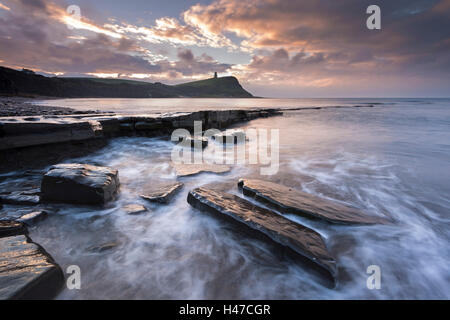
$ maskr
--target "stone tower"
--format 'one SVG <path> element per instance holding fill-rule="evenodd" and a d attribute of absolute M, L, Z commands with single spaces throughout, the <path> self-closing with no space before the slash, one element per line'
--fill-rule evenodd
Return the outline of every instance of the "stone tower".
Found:
<path fill-rule="evenodd" d="M 217 79 L 218 77 L 217 72 L 214 72 L 214 78 Z"/>

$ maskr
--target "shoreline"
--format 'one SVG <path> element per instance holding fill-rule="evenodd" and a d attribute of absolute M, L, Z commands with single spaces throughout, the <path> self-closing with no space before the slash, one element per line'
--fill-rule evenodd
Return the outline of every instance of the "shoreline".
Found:
<path fill-rule="evenodd" d="M 71 115 L 94 114 L 99 114 L 106 113 L 98 110 L 91 110 L 83 111 L 68 107 L 46 106 L 30 103 L 30 101 L 35 100 L 42 100 L 44 99 L 49 100 L 53 98 L 45 97 L 36 97 L 32 98 L 30 97 L 4 96 L 0 96 L 0 117 L 34 116 L 57 115 Z"/>
<path fill-rule="evenodd" d="M 281 111 L 277 109 L 242 109 L 240 110 L 216 110 L 188 112 L 154 113 L 135 115 L 108 113 L 90 113 L 62 115 L 17 116 L 0 118 L 0 172 L 7 172 L 53 164 L 61 161 L 66 158 L 74 157 L 89 153 L 106 145 L 107 141 L 111 138 L 126 136 L 167 137 L 176 129 L 180 128 L 192 130 L 194 126 L 194 121 L 200 121 L 205 130 L 211 128 L 224 129 L 236 123 L 248 121 L 258 118 L 282 115 Z"/>

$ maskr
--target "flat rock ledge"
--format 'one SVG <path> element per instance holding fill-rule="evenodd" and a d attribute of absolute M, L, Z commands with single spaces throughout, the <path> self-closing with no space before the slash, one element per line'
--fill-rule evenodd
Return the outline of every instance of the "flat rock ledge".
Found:
<path fill-rule="evenodd" d="M 0 195 L 0 203 L 18 205 L 38 205 L 40 201 L 40 190 L 38 189 L 32 189 L 34 190 L 19 191 L 1 192 Z"/>
<path fill-rule="evenodd" d="M 230 171 L 231 169 L 228 165 L 210 164 L 205 163 L 203 164 L 177 164 L 172 162 L 171 164 L 175 169 L 177 177 L 183 177 L 190 176 L 202 173 L 209 173 L 222 174 Z"/>
<path fill-rule="evenodd" d="M 80 141 L 103 138 L 134 135 L 157 136 L 170 134 L 174 129 L 181 128 L 190 130 L 194 128 L 194 121 L 201 121 L 203 129 L 213 128 L 221 129 L 235 123 L 246 121 L 262 117 L 279 115 L 283 113 L 278 109 L 248 109 L 244 110 L 216 110 L 189 112 L 158 113 L 137 115 L 117 114 L 94 114 L 54 116 L 47 115 L 32 117 L 0 117 L 0 150 L 14 149 L 39 145 Z"/>
<path fill-rule="evenodd" d="M 118 190 L 120 184 L 118 174 L 118 170 L 112 168 L 96 166 L 85 164 L 78 164 L 58 164 L 51 167 L 43 177 L 41 185 L 41 200 L 45 201 L 80 204 L 97 204 L 102 205 L 114 198 Z"/>
<path fill-rule="evenodd" d="M 144 194 L 140 195 L 140 197 L 146 200 L 151 202 L 155 202 L 165 204 L 169 203 L 174 196 L 180 191 L 184 184 L 180 182 L 177 182 L 177 183 L 162 185 L 157 188 L 154 190 L 149 191 Z"/>
<path fill-rule="evenodd" d="M 136 215 L 144 213 L 148 211 L 148 210 L 145 206 L 138 204 L 129 204 L 123 207 L 122 208 L 123 211 L 130 215 Z"/>
<path fill-rule="evenodd" d="M 61 288 L 64 282 L 64 276 L 61 269 L 45 251 L 42 247 L 32 242 L 26 235 L 17 235 L 0 238 L 0 299 L 50 299 L 54 297 Z"/>
<path fill-rule="evenodd" d="M 322 198 L 281 185 L 272 182 L 254 179 L 241 179 L 238 183 L 239 188 L 241 188 L 244 195 L 249 196 L 270 206 L 275 208 L 283 213 L 292 213 L 308 217 L 316 218 L 325 220 L 331 223 L 344 224 L 371 224 L 384 223 L 387 221 L 382 218 L 367 215 L 354 208 L 343 205 L 337 202 Z"/>
<path fill-rule="evenodd" d="M 307 258 L 315 265 L 329 273 L 334 281 L 337 276 L 337 269 L 335 260 L 328 251 L 325 243 L 321 236 L 316 231 L 294 222 L 270 210 L 256 206 L 252 203 L 235 195 L 223 192 L 208 189 L 200 187 L 189 192 L 187 201 L 194 207 L 200 210 L 209 212 L 221 218 L 233 222 L 258 236 L 262 235 L 265 239 L 270 240 L 281 246 L 289 248 L 293 252 L 303 258 Z"/>

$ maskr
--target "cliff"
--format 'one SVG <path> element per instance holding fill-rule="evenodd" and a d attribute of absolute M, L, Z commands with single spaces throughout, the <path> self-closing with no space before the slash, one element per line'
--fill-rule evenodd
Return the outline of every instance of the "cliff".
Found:
<path fill-rule="evenodd" d="M 19 71 L 4 67 L 0 67 L 0 95 L 41 96 L 68 98 L 153 98 L 188 97 L 222 97 L 249 98 L 253 96 L 243 88 L 235 77 L 227 77 L 215 78 L 181 84 L 172 86 L 159 83 L 152 83 L 139 81 L 116 79 L 82 78 L 48 77 L 36 74 L 29 70 Z"/>

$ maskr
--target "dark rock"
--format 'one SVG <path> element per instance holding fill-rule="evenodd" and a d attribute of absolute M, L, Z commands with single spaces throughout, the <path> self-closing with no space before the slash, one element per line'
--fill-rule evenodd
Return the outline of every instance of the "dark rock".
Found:
<path fill-rule="evenodd" d="M 146 193 L 141 195 L 141 199 L 142 198 L 151 202 L 155 202 L 167 204 L 179 190 L 183 187 L 183 183 L 178 182 L 173 184 L 162 185 L 158 187 L 155 190 L 146 192 Z"/>
<path fill-rule="evenodd" d="M 385 221 L 381 218 L 366 215 L 358 210 L 327 199 L 322 198 L 281 185 L 266 181 L 254 179 L 241 179 L 237 185 L 242 189 L 244 195 L 253 197 L 257 200 L 261 201 L 285 213 L 293 213 L 308 217 L 322 219 L 332 223 L 349 224 L 371 224 L 382 223 Z"/>
<path fill-rule="evenodd" d="M 321 236 L 313 230 L 287 219 L 280 215 L 272 211 L 256 206 L 250 202 L 237 196 L 224 192 L 217 191 L 204 188 L 198 188 L 191 191 L 188 195 L 188 202 L 194 207 L 198 209 L 210 212 L 229 221 L 235 222 L 239 225 L 244 227 L 258 235 L 262 235 L 276 243 L 290 249 L 295 253 L 310 260 L 325 270 L 335 279 L 337 274 L 337 270 L 335 261 L 328 251 L 326 246 Z"/>
<path fill-rule="evenodd" d="M 35 190 L 19 191 L 15 191 L 0 193 L 0 202 L 5 204 L 24 205 L 35 205 L 39 204 L 40 200 L 39 193 L 40 195 L 39 189 L 33 189 Z"/>
<path fill-rule="evenodd" d="M 253 109 L 251 110 L 220 110 L 139 115 L 117 115 L 109 113 L 60 116 L 42 116 L 30 118 L 20 116 L 16 117 L 0 118 L 0 150 L 13 149 L 51 144 L 66 143 L 77 143 L 81 141 L 102 140 L 109 137 L 122 135 L 127 136 L 136 134 L 153 135 L 169 133 L 176 128 L 193 129 L 195 121 L 200 121 L 204 129 L 211 128 L 223 128 L 232 124 L 257 118 L 276 115 L 281 113 L 274 109 Z M 201 140 L 199 145 L 204 149 L 207 145 L 207 140 L 194 138 L 191 140 L 187 139 L 186 143 L 191 148 L 196 141 Z M 17 114 L 21 114 L 20 110 Z"/>
<path fill-rule="evenodd" d="M 145 206 L 137 204 L 130 204 L 123 207 L 122 208 L 127 214 L 134 215 L 140 214 L 148 211 L 148 210 Z"/>
<path fill-rule="evenodd" d="M 117 192 L 120 184 L 117 170 L 112 168 L 96 166 L 84 164 L 59 164 L 51 167 L 48 172 L 44 175 L 41 186 L 41 194 L 42 200 L 49 201 L 70 203 L 83 204 L 103 204 L 113 199 Z"/>
<path fill-rule="evenodd" d="M 132 123 L 120 123 L 120 130 L 126 132 L 133 132 L 134 130 L 134 124 Z"/>
<path fill-rule="evenodd" d="M 23 234 L 26 234 L 27 232 L 26 226 L 22 222 L 7 220 L 0 220 L 0 238 L 5 237 Z"/>
<path fill-rule="evenodd" d="M 4 136 L 0 138 L 0 150 L 24 147 L 29 146 L 63 142 L 86 140 L 95 138 L 101 135 L 101 126 L 98 122 L 92 121 L 74 120 L 76 119 L 57 120 L 27 121 L 23 119 L 19 121 L 13 121 L 9 119 L 6 121 L 2 121 L 2 131 Z"/>
<path fill-rule="evenodd" d="M 154 121 L 139 121 L 135 123 L 135 129 L 138 131 L 143 131 L 156 130 L 161 128 L 161 123 L 162 122 L 153 120 Z"/>
<path fill-rule="evenodd" d="M 32 225 L 46 218 L 47 214 L 47 212 L 43 210 L 38 210 L 26 214 L 20 217 L 17 221 L 24 223 L 27 225 Z"/>
<path fill-rule="evenodd" d="M 54 297 L 61 288 L 64 282 L 64 276 L 62 270 L 44 250 L 38 245 L 32 242 L 24 235 L 0 238 L 0 299 L 50 299 Z"/>
<path fill-rule="evenodd" d="M 231 169 L 230 167 L 225 165 L 211 164 L 203 163 L 205 164 L 179 164 L 171 163 L 174 168 L 175 168 L 177 176 L 180 177 L 195 175 L 201 173 L 213 173 L 220 174 L 225 173 L 230 171 Z"/>

